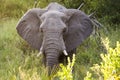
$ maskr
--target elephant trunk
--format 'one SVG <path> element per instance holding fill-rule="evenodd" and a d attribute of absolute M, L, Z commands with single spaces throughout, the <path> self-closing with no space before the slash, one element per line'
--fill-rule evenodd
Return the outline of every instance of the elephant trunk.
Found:
<path fill-rule="evenodd" d="M 58 51 L 55 51 L 51 52 L 51 48 L 50 50 L 48 50 L 45 52 L 49 54 L 46 55 L 47 63 L 46 61 L 46 66 L 50 66 L 53 67 L 53 65 L 57 65 L 58 63 L 58 58 L 59 54 L 58 56 Z M 52 50 L 53 50 L 53 49 L 52 48 Z M 50 51 L 50 52 L 49 53 L 49 51 Z"/>
<path fill-rule="evenodd" d="M 51 50 L 52 49 L 46 51 L 48 52 L 45 52 L 49 54 L 46 55 L 46 65 L 48 69 L 48 75 L 54 74 L 56 72 L 58 65 L 59 61 L 58 60 L 59 54 L 58 56 L 58 51 L 54 51 L 54 49 L 52 53 Z M 51 52 L 49 52 L 49 51 L 50 51 Z"/>
<path fill-rule="evenodd" d="M 49 44 L 45 47 L 46 61 L 46 65 L 48 69 L 48 75 L 54 74 L 54 71 L 55 73 L 57 68 L 55 67 L 57 67 L 59 62 L 58 60 L 59 54 L 59 50 L 57 46 L 58 44 L 57 42 L 56 44 L 55 41 L 56 40 L 51 40 L 47 42 Z M 54 43 L 52 43 L 53 41 L 54 41 Z"/>
<path fill-rule="evenodd" d="M 57 32 L 56 34 L 56 32 L 52 32 L 48 33 L 46 31 L 46 36 L 44 36 L 44 45 L 43 46 L 45 47 L 43 47 L 46 57 L 46 65 L 48 68 L 48 75 L 52 74 L 50 73 L 54 74 L 54 71 L 55 73 L 57 68 L 55 67 L 57 67 L 59 63 L 59 59 L 58 61 L 60 53 L 62 53 L 62 52 L 65 48 L 64 42 L 61 34 Z"/>

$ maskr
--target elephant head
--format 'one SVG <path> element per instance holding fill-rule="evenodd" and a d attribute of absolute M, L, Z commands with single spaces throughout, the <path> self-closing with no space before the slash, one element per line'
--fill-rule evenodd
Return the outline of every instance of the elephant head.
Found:
<path fill-rule="evenodd" d="M 34 48 L 40 50 L 45 56 L 45 63 L 47 67 L 51 67 L 51 69 L 54 65 L 58 65 L 59 63 L 59 58 L 62 54 L 62 56 L 70 55 L 69 52 L 76 48 L 91 34 L 92 30 L 93 30 L 91 21 L 87 15 L 83 12 L 79 10 L 75 9 L 67 9 L 63 6 L 57 3 L 51 3 L 45 9 L 35 8 L 32 9 L 26 12 L 23 17 L 22 17 L 18 23 L 17 28 L 16 28 L 19 35 L 24 39 Z"/>

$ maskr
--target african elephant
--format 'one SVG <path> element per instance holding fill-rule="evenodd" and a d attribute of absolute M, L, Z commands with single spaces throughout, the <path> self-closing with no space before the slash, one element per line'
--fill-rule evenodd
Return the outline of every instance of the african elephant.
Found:
<path fill-rule="evenodd" d="M 68 9 L 61 5 L 57 3 L 50 3 L 45 9 L 35 8 L 28 10 L 20 20 L 18 23 L 16 28 L 19 35 L 25 40 L 34 48 L 41 51 L 39 52 L 42 53 L 43 53 L 44 57 L 45 65 L 50 68 L 48 72 L 50 72 L 52 67 L 62 62 L 63 63 L 66 56 L 72 56 L 72 54 L 76 52 L 76 48 L 88 37 L 89 37 L 93 30 L 93 26 L 91 21 L 89 17 L 83 12 L 77 9 Z"/>

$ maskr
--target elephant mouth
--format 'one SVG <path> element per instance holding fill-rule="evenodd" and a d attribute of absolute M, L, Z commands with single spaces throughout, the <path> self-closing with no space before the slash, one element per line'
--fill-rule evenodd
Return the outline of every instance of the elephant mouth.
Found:
<path fill-rule="evenodd" d="M 40 48 L 39 53 L 37 55 L 38 58 L 42 53 L 43 55 L 43 44 Z M 68 54 L 65 48 L 62 52 L 65 56 L 68 56 Z"/>

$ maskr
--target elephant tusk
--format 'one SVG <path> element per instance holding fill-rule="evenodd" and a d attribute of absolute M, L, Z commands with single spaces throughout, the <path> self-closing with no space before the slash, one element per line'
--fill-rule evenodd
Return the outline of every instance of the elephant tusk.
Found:
<path fill-rule="evenodd" d="M 68 54 L 66 50 L 63 50 L 64 55 L 67 56 Z"/>
<path fill-rule="evenodd" d="M 42 51 L 43 48 L 41 46 L 40 51 L 37 55 L 38 58 L 43 52 Z"/>
<path fill-rule="evenodd" d="M 38 58 L 42 53 L 42 51 L 40 51 L 37 55 Z"/>

